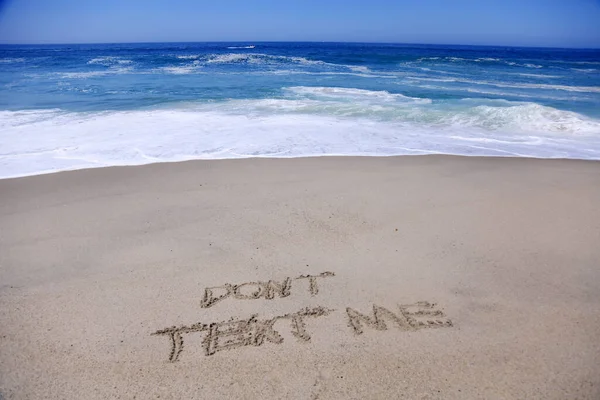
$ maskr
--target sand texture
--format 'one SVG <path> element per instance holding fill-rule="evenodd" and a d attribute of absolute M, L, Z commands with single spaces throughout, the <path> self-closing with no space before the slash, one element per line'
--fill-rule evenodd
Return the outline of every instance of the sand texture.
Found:
<path fill-rule="evenodd" d="M 270 159 L 205 161 L 94 169 L 0 181 L 0 398 L 13 399 L 600 399 L 600 162 L 422 156 L 417 157 Z"/>

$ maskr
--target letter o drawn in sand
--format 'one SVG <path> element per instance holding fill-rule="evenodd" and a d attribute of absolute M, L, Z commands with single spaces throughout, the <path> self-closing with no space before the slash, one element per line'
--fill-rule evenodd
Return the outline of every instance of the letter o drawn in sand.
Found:
<path fill-rule="evenodd" d="M 250 282 L 237 285 L 233 286 L 233 292 L 234 298 L 241 300 L 248 300 L 257 299 L 261 297 L 265 289 L 265 285 L 261 282 Z M 244 293 L 240 290 L 246 286 L 256 286 L 256 291 L 249 293 Z"/>

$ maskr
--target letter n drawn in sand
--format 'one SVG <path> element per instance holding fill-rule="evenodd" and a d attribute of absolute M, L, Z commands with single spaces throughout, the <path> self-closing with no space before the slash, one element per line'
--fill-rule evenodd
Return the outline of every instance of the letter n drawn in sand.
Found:
<path fill-rule="evenodd" d="M 274 299 L 276 294 L 281 298 L 284 298 L 290 295 L 291 285 L 291 278 L 287 277 L 284 281 L 280 283 L 272 280 L 269 280 L 265 285 L 265 296 L 264 294 L 265 299 L 271 300 Z"/>
<path fill-rule="evenodd" d="M 373 316 L 368 316 L 348 307 L 346 310 L 349 321 L 348 325 L 359 335 L 363 333 L 363 325 L 367 326 L 376 330 L 388 330 L 386 320 L 395 323 L 400 330 L 405 331 L 413 331 L 425 328 L 440 327 L 447 327 L 452 326 L 452 322 L 446 318 L 442 311 L 434 309 L 435 305 L 427 302 L 419 302 L 408 305 L 399 305 L 399 313 L 396 314 L 383 307 L 373 305 Z"/>

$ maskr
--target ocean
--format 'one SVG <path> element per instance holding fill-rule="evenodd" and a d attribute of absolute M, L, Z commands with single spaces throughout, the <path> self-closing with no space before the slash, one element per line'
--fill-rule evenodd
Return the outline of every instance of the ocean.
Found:
<path fill-rule="evenodd" d="M 375 156 L 435 154 L 553 158 L 600 159 L 600 50 L 420 45 L 324 43 L 167 43 L 159 44 L 48 45 L 0 45 L 0 179 L 84 168 L 186 160 L 255 157 L 293 157 L 338 155 Z"/>

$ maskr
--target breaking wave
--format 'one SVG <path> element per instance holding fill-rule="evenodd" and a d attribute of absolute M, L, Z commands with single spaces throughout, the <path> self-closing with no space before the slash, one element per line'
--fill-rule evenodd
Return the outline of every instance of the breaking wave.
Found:
<path fill-rule="evenodd" d="M 531 103 L 480 99 L 472 99 L 454 105 L 382 91 L 372 91 L 353 88 L 289 87 L 282 90 L 281 98 L 246 99 L 199 103 L 185 103 L 166 109 L 85 113 L 60 110 L 0 111 L 0 139 L 4 144 L 0 156 L 0 177 L 22 176 L 62 170 L 117 165 L 130 165 L 193 159 L 256 157 L 293 157 L 323 155 L 388 155 L 440 153 L 470 155 L 501 155 L 600 159 L 600 122 L 577 113 Z"/>
<path fill-rule="evenodd" d="M 479 85 L 491 86 L 509 88 L 534 89 L 559 90 L 577 92 L 600 93 L 600 87 L 592 86 L 579 86 L 557 85 L 546 84 L 528 83 L 513 83 L 505 82 L 485 81 L 457 78 L 441 78 L 419 77 L 414 77 L 410 76 L 406 79 L 422 81 L 447 82 L 454 82 L 467 83 Z"/>

